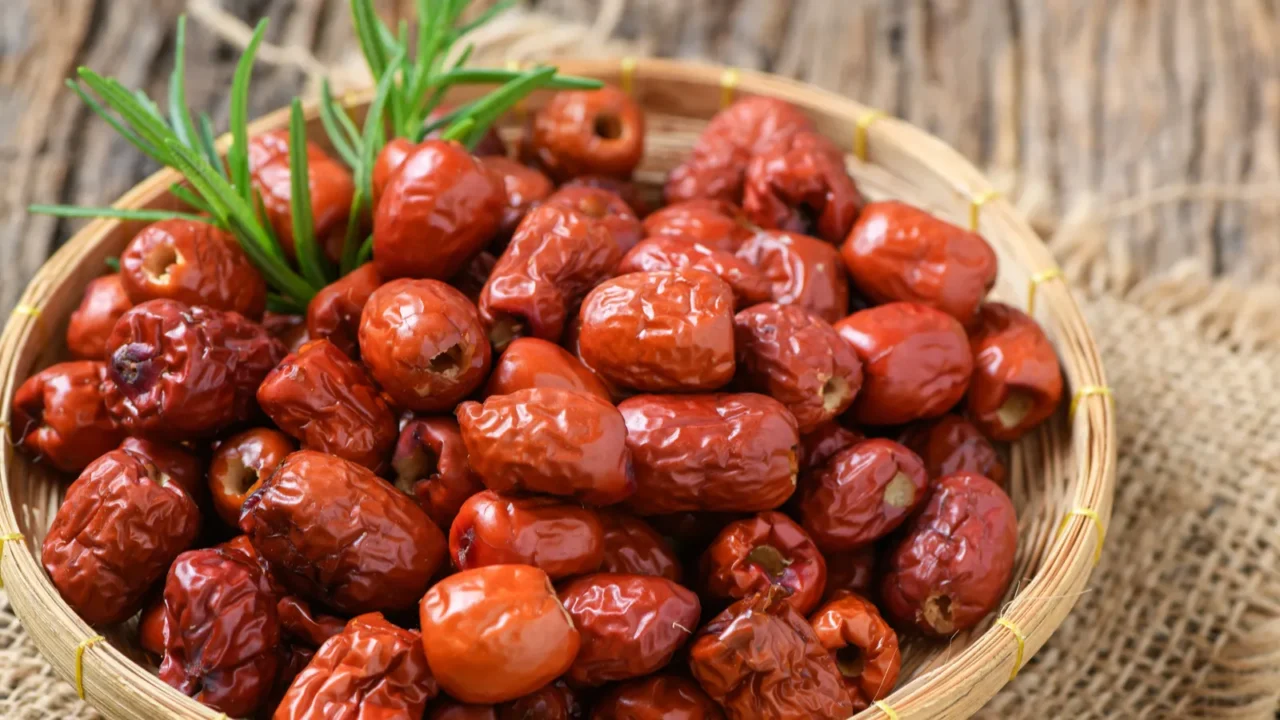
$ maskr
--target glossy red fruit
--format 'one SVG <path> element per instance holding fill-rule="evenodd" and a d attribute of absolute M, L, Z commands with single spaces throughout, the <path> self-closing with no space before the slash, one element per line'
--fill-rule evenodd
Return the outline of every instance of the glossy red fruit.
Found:
<path fill-rule="evenodd" d="M 362 360 L 372 376 L 397 406 L 421 412 L 448 411 L 483 383 L 490 366 L 491 350 L 475 306 L 457 290 L 439 281 L 402 279 L 386 283 L 371 295 L 362 314 L 359 335 Z"/>
<path fill-rule="evenodd" d="M 827 603 L 809 618 L 820 643 L 831 653 L 853 703 L 855 712 L 865 709 L 873 702 L 888 696 L 896 685 L 901 663 L 897 634 L 881 616 L 875 605 L 863 597 L 849 592 L 843 592 Z"/>
<path fill-rule="evenodd" d="M 267 288 L 266 282 L 233 236 L 208 223 L 181 219 L 161 220 L 146 227 L 131 240 L 120 255 L 121 275 L 126 292 L 134 303 L 160 299 L 175 300 L 192 305 L 206 306 L 216 310 L 235 312 L 255 320 L 261 319 L 265 308 Z"/>
<path fill-rule="evenodd" d="M 857 444 L 841 452 L 807 478 L 799 495 L 798 513 L 802 525 L 824 551 L 850 551 L 879 539 L 900 526 L 926 499 L 929 479 L 919 458 L 900 444 L 886 439 L 870 439 Z"/>
<path fill-rule="evenodd" d="M 590 720 L 724 720 L 724 716 L 718 705 L 693 681 L 677 675 L 655 675 L 612 686 L 596 700 Z"/>
<path fill-rule="evenodd" d="M 441 687 L 452 697 L 471 703 L 494 703 L 512 700 L 544 686 L 568 670 L 578 653 L 581 638 L 544 571 L 524 565 L 498 565 L 463 571 L 447 577 L 428 591 L 420 603 L 420 619 L 428 662 Z"/>
<path fill-rule="evenodd" d="M 449 540 L 451 558 L 458 569 L 463 570 L 492 565 L 529 565 L 543 570 L 553 581 L 596 571 L 604 559 L 604 532 L 599 518 L 594 510 L 548 497 L 537 496 L 529 497 L 502 496 L 489 489 L 474 495 L 463 504 L 450 529 Z"/>
<path fill-rule="evenodd" d="M 318 291 L 308 305 L 306 316 L 306 330 L 311 340 L 327 339 L 353 359 L 359 359 L 358 334 L 362 311 L 370 296 L 383 283 L 373 263 L 367 263 Z"/>
<path fill-rule="evenodd" d="M 1063 383 L 1059 362 L 1053 347 L 1040 326 L 1022 311 L 1002 303 L 985 303 L 979 310 L 969 337 L 974 357 L 974 371 L 967 399 L 967 414 L 985 435 L 995 440 L 1012 441 L 1021 437 L 1051 416 L 1061 402 Z"/>
<path fill-rule="evenodd" d="M 628 178 L 643 156 L 645 136 L 644 113 L 634 99 L 617 88 L 604 87 L 588 91 L 562 91 L 555 94 L 545 106 L 532 115 L 521 154 L 542 168 L 554 179 L 562 181 L 584 174 L 596 174 Z"/>
<path fill-rule="evenodd" d="M 604 400 L 610 400 L 610 393 L 601 380 L 578 359 L 567 351 L 551 342 L 535 338 L 518 338 L 509 344 L 495 363 L 484 392 L 486 396 L 510 394 L 520 390 L 537 387 L 568 389 L 595 395 Z"/>
<path fill-rule="evenodd" d="M 82 300 L 77 309 L 71 314 L 66 335 L 67 348 L 76 356 L 83 359 L 100 360 L 104 357 L 107 340 L 116 322 L 133 304 L 126 292 L 120 272 L 93 279 L 86 287 Z"/>
<path fill-rule="evenodd" d="M 863 363 L 864 379 L 862 388 L 850 412 L 854 422 L 871 425 L 894 425 L 941 415 L 959 403 L 968 388 L 974 364 L 964 329 L 953 317 L 929 307 L 912 303 L 891 303 L 858 312 L 836 323 L 834 327 L 855 349 Z"/>
<path fill-rule="evenodd" d="M 214 451 L 208 474 L 208 483 L 214 509 L 225 522 L 234 527 L 238 525 L 244 502 L 259 488 L 285 458 L 297 449 L 293 440 L 283 433 L 270 428 L 256 428 L 241 432 L 221 442 Z"/>
<path fill-rule="evenodd" d="M 737 255 L 758 268 L 770 283 L 773 302 L 783 305 L 795 305 L 808 310 L 829 323 L 834 323 L 846 314 L 849 304 L 848 282 L 837 249 L 828 243 L 813 237 L 780 231 L 758 232 L 738 248 Z"/>
<path fill-rule="evenodd" d="M 1018 539 L 1016 511 L 1007 495 L 996 484 L 978 475 L 962 473 L 945 477 L 935 483 L 932 494 L 921 512 L 908 525 L 905 532 L 888 556 L 886 571 L 880 585 L 884 610 L 897 622 L 911 625 L 930 636 L 943 637 L 972 628 L 999 605 L 1011 582 Z"/>
<path fill-rule="evenodd" d="M 776 138 L 747 164 L 743 202 L 744 213 L 759 227 L 809 234 L 835 244 L 843 242 L 863 206 L 863 198 L 846 168 L 844 154 L 826 137 L 812 131 L 802 130 Z"/>
<path fill-rule="evenodd" d="M 502 215 L 498 233 L 503 242 L 510 237 L 523 218 L 532 207 L 548 198 L 555 189 L 550 179 L 538 170 L 502 156 L 480 157 L 481 164 L 498 178 L 503 186 L 505 197 L 505 206 Z"/>
<path fill-rule="evenodd" d="M 308 141 L 306 151 L 308 166 L 308 186 L 312 211 L 312 223 L 317 243 L 330 259 L 336 260 L 341 254 L 355 188 L 351 173 L 314 143 Z M 249 161 L 254 189 L 260 193 L 267 217 L 286 254 L 292 256 L 294 252 L 292 212 L 292 184 L 289 154 L 289 130 L 276 130 L 251 137 L 249 143 Z"/>
<path fill-rule="evenodd" d="M 568 185 L 561 188 L 546 198 L 546 203 L 572 209 L 596 220 L 605 227 L 619 247 L 621 252 L 625 253 L 638 243 L 644 235 L 641 223 L 632 207 L 616 193 L 604 188 L 576 185 Z"/>
<path fill-rule="evenodd" d="M 739 207 L 730 202 L 703 198 L 673 203 L 653 212 L 645 218 L 643 225 L 646 237 L 672 236 L 699 243 L 714 249 L 734 252 L 757 232 Z"/>
<path fill-rule="evenodd" d="M 808 534 L 795 522 L 781 512 L 763 512 L 753 517 L 733 522 L 726 526 L 711 543 L 701 557 L 701 572 L 706 592 L 713 597 L 734 600 L 777 587 L 785 592 L 787 602 L 804 615 L 816 607 L 824 590 L 827 574 L 825 560 Z"/>
<path fill-rule="evenodd" d="M 77 472 L 102 455 L 116 447 L 124 437 L 124 430 L 119 428 L 107 410 L 104 393 L 107 370 L 104 362 L 87 360 L 55 364 L 33 375 L 21 384 L 13 398 L 10 433 L 15 443 L 39 462 L 47 463 L 62 471 Z"/>
<path fill-rule="evenodd" d="M 1007 471 L 998 451 L 976 426 L 962 416 L 949 414 L 932 421 L 928 421 L 910 426 L 900 434 L 898 441 L 920 456 L 931 479 L 936 479 L 960 472 L 977 473 L 1005 488 Z"/>
<path fill-rule="evenodd" d="M 896 201 L 871 203 L 865 208 L 841 249 L 844 262 L 858 289 L 875 303 L 904 301 L 919 303 L 941 310 L 967 325 L 996 279 L 998 263 L 995 253 L 981 236 L 946 222 L 918 208 Z"/>
<path fill-rule="evenodd" d="M 502 183 L 461 145 L 455 142 L 428 140 L 411 151 L 385 186 L 374 215 L 373 258 L 379 275 L 386 279 L 406 277 L 446 280 L 462 269 L 471 258 L 482 250 L 497 232 L 506 198 Z"/>
<path fill-rule="evenodd" d="M 440 528 L 449 528 L 465 500 L 485 489 L 478 476 L 472 472 L 457 421 L 448 415 L 412 419 L 403 424 L 392 460 L 395 486 L 415 499 L 423 509 Z"/>
<path fill-rule="evenodd" d="M 771 296 L 771 285 L 757 268 L 728 251 L 716 249 L 680 236 L 658 236 L 644 240 L 634 247 L 623 257 L 615 271 L 618 276 L 634 272 L 690 269 L 703 271 L 718 276 L 731 286 L 735 298 L 735 308 L 742 308 L 768 300 Z"/>

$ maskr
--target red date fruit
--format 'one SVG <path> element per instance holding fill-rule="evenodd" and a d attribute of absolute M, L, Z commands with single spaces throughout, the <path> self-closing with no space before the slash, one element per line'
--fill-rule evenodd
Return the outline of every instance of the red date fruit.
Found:
<path fill-rule="evenodd" d="M 847 552 L 828 552 L 823 555 L 827 562 L 828 574 L 826 590 L 823 599 L 827 603 L 842 592 L 851 592 L 868 597 L 872 591 L 877 562 L 877 545 L 868 544 Z"/>
<path fill-rule="evenodd" d="M 336 260 L 341 254 L 355 188 L 351 173 L 314 143 L 307 142 L 308 185 L 314 235 L 319 246 L 329 258 Z M 289 150 L 289 133 L 287 129 L 263 133 L 250 139 L 248 149 L 252 186 L 261 196 L 265 213 L 286 254 L 292 257 L 294 253 L 292 210 L 292 185 Z"/>
<path fill-rule="evenodd" d="M 322 339 L 310 342 L 283 360 L 264 380 L 257 392 L 258 401 L 263 410 L 280 429 L 301 442 L 303 448 L 324 452 L 361 464 L 377 473 L 386 468 L 391 450 L 398 436 L 396 419 L 363 368 L 352 360 L 331 342 Z"/>
<path fill-rule="evenodd" d="M 586 710 L 579 695 L 561 679 L 553 683 L 498 707 L 498 720 L 585 720 Z"/>
<path fill-rule="evenodd" d="M 643 520 L 619 512 L 601 511 L 600 518 L 603 527 L 604 558 L 599 570 L 603 572 L 664 577 L 679 582 L 682 576 L 682 568 L 678 558 L 667 540 Z"/>
<path fill-rule="evenodd" d="M 502 212 L 498 233 L 500 237 L 509 238 L 523 218 L 534 205 L 547 199 L 554 192 L 554 186 L 549 178 L 538 170 L 502 156 L 480 157 L 481 164 L 498 178 L 503 185 L 505 197 L 505 206 Z"/>
<path fill-rule="evenodd" d="M 582 360 L 606 381 L 645 392 L 717 390 L 731 380 L 734 372 L 732 307 L 734 298 L 730 286 L 712 274 L 691 270 L 631 273 L 602 283 L 586 296 L 580 314 L 582 324 L 577 337 Z"/>
<path fill-rule="evenodd" d="M 343 613 L 408 609 L 425 590 L 444 559 L 446 546 L 443 534 L 414 502 L 362 466 L 333 456 L 305 450 L 290 454 L 243 507 L 240 526 L 286 586 L 306 599 L 325 604 Z"/>
<path fill-rule="evenodd" d="M 112 450 L 90 464 L 69 487 L 43 542 L 42 563 L 62 598 L 90 625 L 108 625 L 123 621 L 139 611 L 148 591 L 164 574 L 173 560 L 192 543 L 200 529 L 200 512 L 186 491 L 151 463 L 124 450 Z"/>
<path fill-rule="evenodd" d="M 605 505 L 623 501 L 635 491 L 630 452 L 627 448 L 627 428 L 616 407 L 595 395 L 557 388 L 532 388 L 505 395 L 488 397 L 483 403 L 467 402 L 459 405 L 456 412 L 472 468 L 488 488 L 499 492 L 529 491 L 573 497 L 587 504 Z"/>
<path fill-rule="evenodd" d="M 479 302 L 480 295 L 497 262 L 497 257 L 488 251 L 484 251 L 475 256 L 461 272 L 448 282 L 461 292 L 474 304 Z"/>
<path fill-rule="evenodd" d="M 581 636 L 581 647 L 566 677 L 574 685 L 599 686 L 608 682 L 635 678 L 655 672 L 667 664 L 675 653 L 692 635 L 698 624 L 701 608 L 698 596 L 669 579 L 650 576 L 602 573 L 578 578 L 565 585 L 560 593 L 560 599 Z"/>
<path fill-rule="evenodd" d="M 450 529 L 449 547 L 454 566 L 461 570 L 494 565 L 529 565 L 543 570 L 553 580 L 596 571 L 601 565 L 604 555 L 603 527 L 595 511 L 547 497 L 507 497 L 488 490 L 474 495 L 464 503 Z"/>
<path fill-rule="evenodd" d="M 296 352 L 297 349 L 310 340 L 305 316 L 279 313 L 268 311 L 263 316 L 262 324 L 269 336 L 281 342 L 286 348 L 288 352 Z"/>
<path fill-rule="evenodd" d="M 871 425 L 894 425 L 944 414 L 962 399 L 969 385 L 974 363 L 963 328 L 953 317 L 932 308 L 914 303 L 891 303 L 855 313 L 835 324 L 835 329 L 853 346 L 863 363 L 864 382 L 850 413 L 855 423 Z"/>
<path fill-rule="evenodd" d="M 48 462 L 61 471 L 78 472 L 94 460 L 117 446 L 125 435 L 108 414 L 102 387 L 108 375 L 103 362 L 83 360 L 55 364 L 29 377 L 18 389 L 13 398 L 11 433 L 15 443 L 34 456 L 37 462 Z"/>
<path fill-rule="evenodd" d="M 405 159 L 418 147 L 410 140 L 401 136 L 388 141 L 379 153 L 372 168 L 371 177 L 372 203 L 370 207 L 376 210 L 387 185 L 403 164 Z"/>
<path fill-rule="evenodd" d="M 818 426 L 809 432 L 801 436 L 800 455 L 799 464 L 802 472 L 807 473 L 823 466 L 838 453 L 866 439 L 865 435 L 858 431 L 845 428 L 834 421 L 829 421 Z"/>
<path fill-rule="evenodd" d="M 780 512 L 763 512 L 753 517 L 731 523 L 715 538 L 702 556 L 701 569 L 707 593 L 713 597 L 734 600 L 778 586 L 787 594 L 786 601 L 803 615 L 817 606 L 826 584 L 826 563 L 814 542 L 800 526 Z"/>
<path fill-rule="evenodd" d="M 765 717 L 780 720 L 844 720 L 852 714 L 851 703 L 831 655 L 820 643 L 809 623 L 786 602 L 784 591 L 775 589 L 739 600 L 711 621 L 700 633 L 689 652 L 689 665 L 694 677 L 706 692 L 721 705 L 730 720 L 752 720 Z"/>
<path fill-rule="evenodd" d="M 597 699 L 590 720 L 725 720 L 719 706 L 693 681 L 679 676 L 656 675 L 615 685 Z"/>
<path fill-rule="evenodd" d="M 205 470 L 202 460 L 181 446 L 135 437 L 128 437 L 121 442 L 119 449 L 124 450 L 150 463 L 176 483 L 180 484 L 193 499 L 201 498 L 204 490 Z"/>
<path fill-rule="evenodd" d="M 207 223 L 180 219 L 160 221 L 146 227 L 129 242 L 120 256 L 121 274 L 125 289 L 134 304 L 158 299 L 169 299 L 193 305 L 206 306 L 216 310 L 236 312 L 256 320 L 261 318 L 265 308 L 267 288 L 265 281 L 233 236 Z"/>
<path fill-rule="evenodd" d="M 371 295 L 363 311 L 359 333 L 361 356 L 370 373 L 397 406 L 423 412 L 450 410 L 483 382 L 489 371 L 491 351 L 475 307 L 465 296 L 450 286 L 438 281 L 403 279 L 386 283 Z"/>
<path fill-rule="evenodd" d="M 587 91 L 562 91 L 555 94 L 548 103 L 531 117 L 526 138 L 521 150 L 524 157 L 538 165 L 555 180 L 562 181 L 584 174 L 595 174 L 625 178 L 630 176 L 643 157 L 645 136 L 644 112 L 628 94 L 611 86 Z"/>
<path fill-rule="evenodd" d="M 500 720 L 497 706 L 492 704 L 467 704 L 449 700 L 433 704 L 430 713 L 426 716 L 427 720 Z"/>
<path fill-rule="evenodd" d="M 495 703 L 514 699 L 539 689 L 568 670 L 578 653 L 581 638 L 544 571 L 521 565 L 501 565 L 466 570 L 450 576 L 433 586 L 422 599 L 420 607 L 421 624 L 428 663 L 443 689 L 454 698 L 471 703 Z"/>
<path fill-rule="evenodd" d="M 505 395 L 521 390 L 538 387 L 547 388 L 559 388 L 591 394 L 608 401 L 611 397 L 608 390 L 598 377 L 569 352 L 551 342 L 535 338 L 518 338 L 510 343 L 496 362 L 484 392 L 486 396 Z"/>
<path fill-rule="evenodd" d="M 144 606 L 138 621 L 138 644 L 146 652 L 157 657 L 163 656 L 167 639 L 168 627 L 165 619 L 164 600 L 162 592 Z"/>
<path fill-rule="evenodd" d="M 848 283 L 838 252 L 834 246 L 809 236 L 778 231 L 759 232 L 742 245 L 737 252 L 738 256 L 760 269 L 770 283 L 773 302 L 783 305 L 795 305 L 810 311 L 831 324 L 845 316 L 849 303 Z"/>
<path fill-rule="evenodd" d="M 709 198 L 737 202 L 742 200 L 745 171 L 752 156 L 765 149 L 780 136 L 811 128 L 811 123 L 799 110 L 784 101 L 766 97 L 750 96 L 737 101 L 713 117 L 696 142 L 689 158 L 669 173 L 664 190 L 666 200 L 671 203 L 697 198 Z"/>
<path fill-rule="evenodd" d="M 285 348 L 259 325 L 235 313 L 226 313 L 199 306 L 189 306 L 173 300 L 153 300 L 132 308 L 119 319 L 108 342 L 108 380 L 104 385 L 107 408 L 117 423 L 130 432 L 184 440 L 213 435 L 227 427 L 250 419 L 257 410 L 255 392 L 263 379 L 285 354 Z"/>
<path fill-rule="evenodd" d="M 740 311 L 735 317 L 735 342 L 739 380 L 743 389 L 770 395 L 784 404 L 796 419 L 800 432 L 807 433 L 838 416 L 851 406 L 862 383 L 862 363 L 853 349 L 827 322 L 802 307 L 765 303 Z"/>
<path fill-rule="evenodd" d="M 635 272 L 690 269 L 703 271 L 715 275 L 728 283 L 734 294 L 736 308 L 741 308 L 768 300 L 771 296 L 771 287 L 768 281 L 758 269 L 728 251 L 714 248 L 676 236 L 659 236 L 644 240 L 630 250 L 620 261 L 615 273 L 619 275 Z"/>
<path fill-rule="evenodd" d="M 649 214 L 650 208 L 639 185 L 632 181 L 603 175 L 581 175 L 562 183 L 561 188 L 585 187 L 606 190 L 616 195 L 623 200 L 637 217 L 643 217 Z"/>
<path fill-rule="evenodd" d="M 858 712 L 866 708 L 874 701 L 884 698 L 893 690 L 898 678 L 901 660 L 897 636 L 873 604 L 859 595 L 843 593 L 819 609 L 809 620 L 820 642 L 831 654 L 854 706 L 853 711 Z"/>
<path fill-rule="evenodd" d="M 863 199 L 846 168 L 843 153 L 827 138 L 812 131 L 801 130 L 778 138 L 766 149 L 752 158 L 746 169 L 743 208 L 748 218 L 760 227 L 809 234 L 838 245 L 848 235 L 863 204 Z"/>
<path fill-rule="evenodd" d="M 1017 544 L 1017 517 L 1011 500 L 996 484 L 978 475 L 962 472 L 938 480 L 925 507 L 906 528 L 906 532 L 887 558 L 887 570 L 880 585 L 884 608 L 890 617 L 901 624 L 910 624 L 926 634 L 941 638 L 973 627 L 998 606 L 1011 581 Z"/>
<path fill-rule="evenodd" d="M 646 515 L 691 511 L 753 512 L 777 508 L 791 496 L 796 486 L 798 434 L 794 419 L 783 405 L 767 396 L 747 393 L 679 396 L 638 396 L 622 402 L 618 407 L 627 425 L 627 444 L 633 456 L 637 490 L 629 505 L 636 513 Z"/>
<path fill-rule="evenodd" d="M 223 520 L 234 527 L 238 525 L 242 508 L 246 500 L 261 487 L 263 483 L 287 456 L 297 449 L 291 437 L 272 429 L 258 428 L 244 431 L 222 442 L 215 450 L 209 467 L 208 480 L 214 508 Z"/>
<path fill-rule="evenodd" d="M 480 480 L 471 470 L 465 446 L 457 422 L 453 417 L 442 416 L 409 420 L 401 430 L 392 461 L 396 487 L 414 498 L 431 519 L 441 528 L 449 528 L 466 499 L 485 489 Z"/>
<path fill-rule="evenodd" d="M 901 202 L 875 202 L 866 206 L 841 249 L 845 265 L 859 290 L 875 303 L 906 301 L 927 305 L 951 315 L 963 324 L 968 324 L 982 300 L 993 285 L 997 274 L 997 256 L 981 236 L 941 220 L 924 211 Z"/>
<path fill-rule="evenodd" d="M 266 587 L 276 601 L 276 608 L 281 628 L 294 648 L 305 647 L 313 650 L 342 631 L 347 620 L 333 616 L 314 612 L 307 602 L 291 594 L 288 589 L 278 578 L 268 562 L 258 552 L 246 535 L 238 535 L 231 540 L 216 547 L 229 553 L 237 553 L 250 561 L 260 569 Z M 287 679 L 291 680 L 302 668 L 297 666 Z M 291 657 L 290 662 L 298 658 Z"/>
<path fill-rule="evenodd" d="M 75 356 L 85 359 L 100 360 L 104 357 L 108 338 L 116 322 L 133 304 L 127 293 L 120 273 L 115 273 L 91 280 L 86 287 L 81 303 L 71 315 L 66 334 L 66 346 Z"/>
<path fill-rule="evenodd" d="M 311 340 L 327 339 L 350 357 L 359 358 L 358 333 L 363 309 L 369 298 L 381 284 L 381 279 L 373 263 L 367 263 L 354 271 L 346 275 L 317 292 L 308 305 L 306 317 L 306 330 Z"/>
<path fill-rule="evenodd" d="M 575 210 L 552 204 L 544 204 L 529 212 L 516 230 L 511 242 L 497 262 L 481 293 L 478 305 L 494 347 L 501 351 L 515 337 L 530 336 L 555 342 L 561 338 L 569 315 L 589 289 L 611 274 L 622 253 L 603 224 Z"/>
<path fill-rule="evenodd" d="M 993 440 L 1012 441 L 1023 436 L 1053 414 L 1061 399 L 1063 384 L 1059 362 L 1052 345 L 1036 321 L 1016 308 L 1000 303 L 986 303 L 979 309 L 970 338 L 974 361 L 974 369 L 967 400 L 967 413 L 982 432 Z"/>
<path fill-rule="evenodd" d="M 899 442 L 909 448 L 921 458 L 931 479 L 935 479 L 961 472 L 980 474 L 1004 488 L 1006 477 L 1006 469 L 996 449 L 974 424 L 959 415 L 945 415 L 940 418 L 910 427 L 900 435 Z"/>
<path fill-rule="evenodd" d="M 559 206 L 574 210 L 598 221 L 608 231 L 623 253 L 627 252 L 643 238 L 643 228 L 634 210 L 618 194 L 603 188 L 570 185 L 562 187 L 546 199 L 546 204 Z"/>
<path fill-rule="evenodd" d="M 800 522 L 819 546 L 828 551 L 849 551 L 882 537 L 898 527 L 925 501 L 929 478 L 920 459 L 908 449 L 891 440 L 874 439 L 864 441 L 838 454 L 806 480 L 799 499 Z"/>
<path fill-rule="evenodd" d="M 668 205 L 649 215 L 642 224 L 646 237 L 658 237 L 673 236 L 705 245 L 714 249 L 734 252 L 755 234 L 755 230 L 746 219 L 740 208 L 730 202 L 710 199 L 694 199 Z"/>
<path fill-rule="evenodd" d="M 373 223 L 373 260 L 380 276 L 387 279 L 406 277 L 446 280 L 465 267 L 467 262 L 485 247 L 498 229 L 506 198 L 502 183 L 461 145 L 455 142 L 429 140 L 413 149 L 387 183 L 377 206 Z"/>
<path fill-rule="evenodd" d="M 369 613 L 353 618 L 341 633 L 331 638 L 321 646 L 305 669 L 296 677 L 273 715 L 273 720 L 309 720 L 313 718 L 349 718 L 353 720 L 373 720 L 377 718 L 421 718 L 426 706 L 440 691 L 428 665 L 419 632 L 400 628 L 387 621 L 378 613 Z"/>
<path fill-rule="evenodd" d="M 267 702 L 280 667 L 280 627 L 275 602 L 258 566 L 240 554 L 216 549 L 191 550 L 179 556 L 169 571 L 164 590 L 166 635 L 165 650 L 159 673 L 163 681 L 209 707 L 233 716 L 249 716 Z"/>

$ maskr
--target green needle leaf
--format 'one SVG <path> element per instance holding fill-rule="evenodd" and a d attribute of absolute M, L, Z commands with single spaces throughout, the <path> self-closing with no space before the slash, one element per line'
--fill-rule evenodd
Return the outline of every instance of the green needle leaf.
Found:
<path fill-rule="evenodd" d="M 181 185 L 175 184 L 170 186 L 170 194 L 179 200 L 195 209 L 212 217 L 214 213 L 205 200 Z"/>
<path fill-rule="evenodd" d="M 300 99 L 294 98 L 291 106 L 289 152 L 290 157 L 291 201 L 291 213 L 295 252 L 302 274 L 313 287 L 319 290 L 329 283 L 329 270 L 316 241 L 313 222 L 304 118 Z"/>
<path fill-rule="evenodd" d="M 246 204 L 252 201 L 248 147 L 247 125 L 249 84 L 255 57 L 258 48 L 263 39 L 267 25 L 265 18 L 258 23 L 250 40 L 236 67 L 231 90 L 230 105 L 230 127 L 234 142 L 228 153 L 228 158 L 233 186 Z"/>
<path fill-rule="evenodd" d="M 275 293 L 268 293 L 266 306 L 267 310 L 277 313 L 296 315 L 302 315 L 306 313 L 307 308 L 305 304 L 301 304 L 291 298 Z"/>
<path fill-rule="evenodd" d="M 33 204 L 28 207 L 29 213 L 67 218 L 107 218 L 153 222 L 175 219 L 181 219 L 209 224 L 210 218 L 182 212 L 162 210 L 134 209 L 107 207 L 89 207 L 58 205 Z"/>
<path fill-rule="evenodd" d="M 170 124 L 178 140 L 189 147 L 196 147 L 197 135 L 187 104 L 185 89 L 185 53 L 186 17 L 183 15 L 178 18 L 175 42 L 175 54 L 174 67 L 170 77 L 169 99 Z"/>
<path fill-rule="evenodd" d="M 65 81 L 67 87 L 74 91 L 87 106 L 96 114 L 112 126 L 116 132 L 146 155 L 157 162 L 164 164 L 166 159 L 162 157 L 162 151 L 156 148 L 118 120 L 100 103 L 93 96 L 89 94 L 75 81 L 69 79 Z"/>
<path fill-rule="evenodd" d="M 230 180 L 226 164 L 216 150 L 215 136 L 211 119 L 206 113 L 201 113 L 199 120 L 200 124 L 199 132 L 200 146 L 210 164 L 220 172 L 224 179 Z"/>
<path fill-rule="evenodd" d="M 354 168 L 358 162 L 358 156 L 352 145 L 353 141 L 358 142 L 358 135 L 354 137 L 348 136 L 346 129 L 340 118 L 345 118 L 351 129 L 354 130 L 354 126 L 346 115 L 345 110 L 338 106 L 332 96 L 327 79 L 322 81 L 321 92 L 321 97 L 319 105 L 321 121 L 331 144 L 349 167 Z"/>

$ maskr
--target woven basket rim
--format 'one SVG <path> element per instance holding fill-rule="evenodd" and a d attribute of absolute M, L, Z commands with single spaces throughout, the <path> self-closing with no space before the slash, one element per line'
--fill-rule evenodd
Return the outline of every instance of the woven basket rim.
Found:
<path fill-rule="evenodd" d="M 1054 331 L 1066 374 L 1081 402 L 1068 420 L 1074 455 L 1088 448 L 1090 462 L 1076 462 L 1069 483 L 1070 509 L 1043 554 L 1034 577 L 1000 614 L 1000 620 L 945 664 L 896 689 L 883 703 L 890 709 L 869 708 L 865 717 L 967 717 L 989 700 L 1044 643 L 1071 610 L 1088 580 L 1110 518 L 1115 479 L 1114 409 L 1111 402 L 1089 402 L 1091 396 L 1109 400 L 1105 376 L 1092 335 L 1064 282 L 1041 282 L 1062 277 L 1055 260 L 1032 229 L 967 160 L 932 134 L 844 97 L 803 83 L 755 71 L 646 57 L 602 60 L 558 60 L 561 71 L 594 77 L 641 94 L 644 88 L 674 83 L 692 83 L 725 103 L 739 94 L 766 95 L 785 99 L 822 118 L 818 129 L 863 151 L 871 164 L 913 169 L 912 177 L 951 191 L 956 199 L 955 215 L 980 211 L 984 236 L 1032 272 L 1028 293 L 1035 293 L 1038 318 Z M 76 678 L 76 647 L 97 634 L 64 603 L 26 542 L 5 542 L 0 565 L 14 609 L 31 633 L 40 651 L 65 680 Z M 23 310 L 42 307 L 84 260 L 87 252 L 107 242 L 122 221 L 101 219 L 90 222 L 45 263 L 28 285 L 0 337 L 0 429 L 10 420 L 13 393 L 32 368 L 20 367 L 22 351 L 47 324 L 56 328 L 59 322 Z M 99 643 L 83 654 L 84 685 L 91 703 L 111 692 L 153 711 L 194 718 L 225 717 L 173 690 L 110 643 Z M 23 532 L 12 496 L 14 447 L 6 441 L 0 463 L 0 536 Z M 181 176 L 164 168 L 126 192 L 114 205 L 136 207 L 152 204 Z M 288 126 L 288 107 L 264 116 L 250 125 L 251 133 Z M 368 105 L 372 90 L 350 93 L 342 101 L 355 109 Z M 1069 343 L 1082 357 L 1065 358 L 1061 347 Z M 305 111 L 313 127 L 318 114 L 313 103 Z M 1029 530 L 1020 524 L 1020 546 Z M 467 96 L 467 88 L 450 97 Z M 224 150 L 230 139 L 219 140 Z"/>

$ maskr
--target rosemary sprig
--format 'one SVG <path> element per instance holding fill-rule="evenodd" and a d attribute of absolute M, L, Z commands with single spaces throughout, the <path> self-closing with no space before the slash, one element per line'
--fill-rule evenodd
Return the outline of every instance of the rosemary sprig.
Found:
<path fill-rule="evenodd" d="M 65 217 L 104 217 L 151 222 L 176 218 L 211 223 L 232 234 L 275 292 L 277 307 L 303 308 L 316 291 L 331 281 L 332 273 L 318 247 L 312 225 L 305 134 L 300 105 L 295 101 L 291 123 L 290 153 L 295 251 L 301 273 L 289 264 L 252 184 L 248 156 L 248 109 L 249 84 L 256 52 L 265 34 L 266 20 L 260 22 L 238 63 L 231 88 L 230 133 L 232 139 L 225 164 L 216 149 L 212 122 L 206 114 L 200 114 L 198 126 L 187 107 L 185 84 L 185 57 L 186 19 L 178 19 L 174 68 L 169 81 L 168 118 L 144 92 L 127 90 L 118 81 L 82 67 L 77 70 L 78 81 L 67 82 L 90 109 L 148 157 L 183 174 L 187 185 L 172 185 L 170 194 L 200 214 L 174 211 L 32 205 L 30 212 Z"/>

